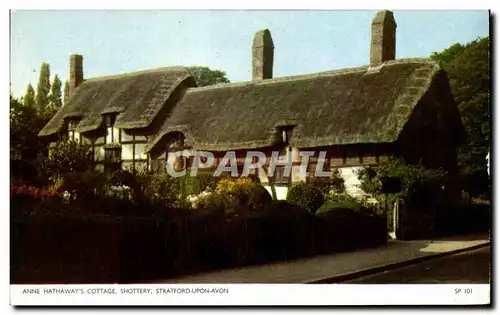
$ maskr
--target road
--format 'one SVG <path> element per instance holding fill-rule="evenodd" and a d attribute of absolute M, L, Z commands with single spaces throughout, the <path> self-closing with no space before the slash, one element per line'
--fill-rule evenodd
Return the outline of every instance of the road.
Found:
<path fill-rule="evenodd" d="M 354 279 L 343 283 L 362 284 L 403 284 L 407 283 L 416 284 L 469 283 L 490 284 L 491 246 L 487 246 L 482 248 L 453 255 L 429 260 L 424 262 L 383 272 Z"/>

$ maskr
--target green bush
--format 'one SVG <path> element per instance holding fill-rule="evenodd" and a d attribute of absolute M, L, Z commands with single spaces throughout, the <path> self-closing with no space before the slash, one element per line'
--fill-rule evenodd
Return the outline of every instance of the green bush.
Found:
<path fill-rule="evenodd" d="M 325 198 L 323 191 L 318 187 L 312 183 L 306 183 L 302 182 L 292 186 L 288 192 L 287 196 L 287 200 L 291 203 L 305 208 L 314 213 L 324 204 Z"/>
<path fill-rule="evenodd" d="M 184 179 L 184 194 L 187 196 L 192 195 L 196 195 L 207 189 L 213 191 L 216 187 L 219 180 L 219 177 L 214 177 L 210 174 L 199 174 L 195 177 L 187 176 Z"/>
<path fill-rule="evenodd" d="M 40 157 L 39 171 L 41 176 L 46 179 L 51 183 L 57 181 L 59 177 L 63 177 L 70 173 L 77 173 L 89 171 L 94 169 L 95 164 L 91 148 L 87 145 L 83 145 L 73 141 L 59 141 L 50 151 L 47 157 Z"/>
<path fill-rule="evenodd" d="M 323 191 L 324 196 L 328 199 L 332 196 L 345 193 L 345 185 L 344 180 L 337 169 L 334 169 L 332 177 L 316 177 L 310 180 L 309 183 L 318 187 Z"/>
<path fill-rule="evenodd" d="M 231 178 L 224 178 L 219 180 L 214 191 L 209 192 L 203 191 L 197 195 L 187 196 L 193 208 L 200 209 L 205 212 L 214 213 L 224 213 L 229 215 L 255 213 L 265 211 L 272 202 L 272 198 L 265 188 L 259 184 L 254 182 L 248 177 L 235 179 Z"/>
<path fill-rule="evenodd" d="M 64 174 L 61 181 L 54 182 L 54 186 L 59 185 L 58 190 L 62 192 L 66 191 L 70 193 L 73 199 L 87 199 L 96 196 L 104 195 L 108 184 L 108 179 L 104 173 L 101 173 L 94 170 L 87 170 L 82 172 L 68 173 Z"/>
<path fill-rule="evenodd" d="M 400 178 L 402 185 L 402 191 L 395 194 L 390 194 L 388 200 L 390 205 L 397 197 L 413 199 L 421 203 L 424 198 L 439 194 L 439 188 L 446 179 L 446 172 L 441 169 L 433 169 L 427 168 L 420 164 L 413 165 L 407 164 L 401 159 L 392 158 L 382 162 L 376 167 L 370 167 L 362 169 L 356 174 L 361 183 L 360 188 L 375 198 L 381 203 L 385 202 L 385 197 L 381 192 L 381 183 L 380 179 L 383 177 L 391 177 Z"/>
<path fill-rule="evenodd" d="M 340 207 L 336 208 L 330 208 L 325 211 L 321 212 L 317 211 L 316 215 L 325 217 L 329 219 L 330 220 L 346 220 L 350 222 L 355 222 L 355 219 L 358 218 L 358 212 L 352 209 L 349 208 L 345 208 Z"/>
<path fill-rule="evenodd" d="M 359 211 L 363 207 L 362 203 L 351 196 L 346 194 L 339 195 L 334 195 L 324 204 L 318 209 L 317 213 L 322 213 L 332 209 L 342 208 L 346 208 L 351 209 L 355 211 Z"/>
<path fill-rule="evenodd" d="M 262 210 L 273 202 L 273 200 L 271 196 L 267 190 L 262 186 L 260 184 L 254 183 L 254 184 L 249 186 L 248 191 L 249 198 L 248 201 L 248 206 L 252 209 L 261 211 Z"/>
<path fill-rule="evenodd" d="M 137 172 L 131 177 L 129 182 L 133 191 L 133 198 L 135 203 L 142 204 L 160 204 L 168 206 L 180 206 L 181 196 L 181 183 L 180 178 L 171 177 L 167 174 L 157 174 L 151 171 L 145 169 Z"/>

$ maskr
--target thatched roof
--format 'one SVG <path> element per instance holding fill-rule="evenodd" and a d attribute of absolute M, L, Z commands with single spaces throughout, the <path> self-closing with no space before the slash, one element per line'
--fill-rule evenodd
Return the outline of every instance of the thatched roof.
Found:
<path fill-rule="evenodd" d="M 259 148 L 275 144 L 278 139 L 276 127 L 294 125 L 290 144 L 300 148 L 358 143 L 369 143 L 392 142 L 396 140 L 417 103 L 428 89 L 433 79 L 441 69 L 437 64 L 426 59 L 403 59 L 384 63 L 381 67 L 371 69 L 367 66 L 320 73 L 250 82 L 235 83 L 187 89 L 184 95 L 166 119 L 159 133 L 151 139 L 148 146 L 149 150 L 168 133 L 178 131 L 183 132 L 185 136 L 185 144 L 199 150 L 212 150 L 216 151 Z"/>
<path fill-rule="evenodd" d="M 112 113 L 119 113 L 116 120 L 116 126 L 120 128 L 140 128 L 148 126 L 165 103 L 168 98 L 179 84 L 190 77 L 188 69 L 183 67 L 168 67 L 119 75 L 94 78 L 86 80 L 77 87 L 67 104 L 62 107 L 43 129 L 39 133 L 40 137 L 56 133 L 63 127 L 65 119 L 73 117 L 82 118 L 76 130 L 82 132 L 94 130 L 101 126 L 103 119 L 103 114 Z"/>

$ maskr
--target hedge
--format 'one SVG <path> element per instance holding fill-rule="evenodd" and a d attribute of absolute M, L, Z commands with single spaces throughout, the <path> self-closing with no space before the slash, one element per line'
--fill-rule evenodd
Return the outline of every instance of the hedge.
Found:
<path fill-rule="evenodd" d="M 93 214 L 82 217 L 76 209 L 60 209 L 60 215 L 49 215 L 53 210 L 42 210 L 47 205 L 39 203 L 36 213 L 28 211 L 34 207 L 33 200 L 23 199 L 11 200 L 11 219 L 11 283 L 128 283 L 169 278 L 196 272 L 299 258 L 385 244 L 387 240 L 386 223 L 380 218 L 366 214 L 358 213 L 355 219 L 313 214 L 304 209 L 282 202 L 276 202 L 269 208 L 257 215 L 234 217 L 197 214 L 184 209 L 189 215 L 138 215 L 139 209 L 131 210 L 128 215 L 103 215 Z M 169 209 L 163 209 L 160 213 L 169 213 Z"/>
<path fill-rule="evenodd" d="M 431 238 L 456 235 L 479 233 L 491 231 L 491 222 L 492 214 L 490 205 L 470 204 L 436 204 L 419 207 L 407 202 L 400 213 L 401 220 L 400 225 L 399 238 L 405 240 Z"/>

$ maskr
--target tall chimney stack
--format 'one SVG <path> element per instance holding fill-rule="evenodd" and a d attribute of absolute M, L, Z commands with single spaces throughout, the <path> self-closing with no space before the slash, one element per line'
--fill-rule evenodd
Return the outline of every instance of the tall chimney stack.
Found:
<path fill-rule="evenodd" d="M 266 29 L 256 32 L 253 40 L 252 51 L 252 80 L 260 80 L 272 78 L 273 70 L 274 46 L 270 31 Z"/>
<path fill-rule="evenodd" d="M 70 56 L 70 72 L 69 91 L 70 97 L 73 93 L 73 92 L 79 84 L 80 84 L 84 81 L 83 66 L 83 55 L 74 54 Z"/>
<path fill-rule="evenodd" d="M 370 65 L 370 67 L 375 67 L 380 65 L 386 61 L 395 59 L 396 47 L 396 28 L 397 26 L 394 17 L 393 12 L 386 10 L 377 12 L 372 22 L 371 29 Z"/>

